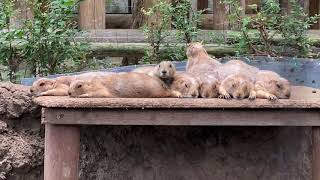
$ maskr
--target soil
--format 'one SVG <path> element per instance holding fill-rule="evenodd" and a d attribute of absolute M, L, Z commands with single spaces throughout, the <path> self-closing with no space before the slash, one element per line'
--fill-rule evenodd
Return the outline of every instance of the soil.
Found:
<path fill-rule="evenodd" d="M 239 180 L 306 180 L 311 178 L 311 128 L 305 127 L 203 127 L 129 126 L 87 126 L 81 128 L 80 179 L 85 180 L 151 180 L 204 180 L 208 179 Z M 0 83 L 0 179 L 17 180 L 43 180 L 43 163 L 44 141 L 43 127 L 40 123 L 40 109 L 34 104 L 26 86 L 15 85 L 8 83 Z"/>

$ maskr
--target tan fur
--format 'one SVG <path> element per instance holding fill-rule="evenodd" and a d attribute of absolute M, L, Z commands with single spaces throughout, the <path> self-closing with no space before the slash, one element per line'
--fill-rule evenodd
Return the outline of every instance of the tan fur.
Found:
<path fill-rule="evenodd" d="M 41 78 L 35 81 L 30 89 L 30 92 L 35 96 L 67 96 L 69 87 L 72 81 L 97 77 L 107 75 L 111 73 L 109 72 L 88 72 L 90 73 L 79 74 L 81 75 L 67 76 L 63 76 L 55 78 L 56 79 Z"/>
<path fill-rule="evenodd" d="M 235 75 L 230 75 L 221 82 L 219 89 L 219 94 L 220 94 L 219 98 L 229 99 L 232 98 L 239 99 L 243 99 L 248 97 L 251 101 L 252 100 L 256 98 L 256 93 L 254 90 L 254 85 L 250 78 L 249 79 L 246 75 L 238 74 L 233 74 Z"/>
<path fill-rule="evenodd" d="M 169 87 L 171 84 L 173 80 L 174 74 L 175 76 L 176 70 L 175 65 L 170 61 L 162 61 L 157 65 L 153 67 L 152 66 L 146 67 L 141 67 L 134 70 L 132 71 L 135 72 L 147 74 L 153 77 L 159 78 L 161 80 Z"/>
<path fill-rule="evenodd" d="M 256 76 L 255 89 L 257 93 L 257 97 L 271 100 L 282 99 L 287 99 L 289 98 L 291 93 L 291 89 L 289 81 L 283 78 L 278 74 L 274 72 L 270 71 L 263 70 L 259 71 Z"/>
<path fill-rule="evenodd" d="M 212 71 L 216 68 L 221 65 L 221 63 L 215 59 L 211 58 L 201 43 L 197 42 L 195 43 L 193 43 L 189 44 L 186 51 L 187 51 L 187 56 L 188 60 L 186 68 L 186 71 L 189 73 L 195 73 L 200 71 L 204 72 L 203 71 L 209 72 Z"/>
<path fill-rule="evenodd" d="M 214 74 L 217 79 L 221 81 L 231 75 L 238 74 L 246 75 L 247 77 L 251 78 L 252 81 L 255 81 L 254 77 L 255 77 L 259 70 L 258 68 L 251 66 L 239 60 L 231 60 L 226 63 L 216 68 L 213 74 Z"/>
<path fill-rule="evenodd" d="M 218 97 L 219 93 L 219 88 L 220 84 L 218 80 L 215 77 L 215 76 L 209 73 L 202 73 L 198 72 L 200 73 L 195 73 L 191 74 L 193 75 L 199 80 L 200 84 L 199 91 L 200 97 L 205 98 L 214 98 Z"/>
<path fill-rule="evenodd" d="M 180 92 L 182 95 L 182 97 L 186 97 L 191 98 L 191 97 L 196 98 L 199 96 L 199 90 L 200 84 L 198 80 L 192 75 L 184 72 L 180 73 L 179 71 L 174 77 L 174 81 L 172 82 L 171 89 Z"/>
<path fill-rule="evenodd" d="M 148 74 L 154 70 L 154 66 L 146 66 L 142 67 L 139 67 L 131 71 L 134 72 L 139 73 Z"/>
<path fill-rule="evenodd" d="M 129 72 L 127 73 L 122 73 L 112 74 L 108 76 L 101 78 L 96 78 L 89 80 L 76 81 L 71 84 L 68 94 L 72 97 L 110 97 L 133 98 L 151 98 L 174 97 L 179 97 L 182 95 L 176 91 L 172 91 L 166 88 L 162 81 L 158 79 L 149 76 L 145 74 L 133 72 Z"/>

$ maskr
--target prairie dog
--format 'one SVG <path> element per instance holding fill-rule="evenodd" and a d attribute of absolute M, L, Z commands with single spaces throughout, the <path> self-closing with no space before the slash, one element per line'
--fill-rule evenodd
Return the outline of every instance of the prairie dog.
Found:
<path fill-rule="evenodd" d="M 256 93 L 257 91 L 257 97 L 271 100 L 282 99 L 287 99 L 289 98 L 291 93 L 291 89 L 289 81 L 283 78 L 278 74 L 274 72 L 265 70 L 260 70 L 262 71 L 259 71 L 256 77 L 255 88 Z"/>
<path fill-rule="evenodd" d="M 150 98 L 173 97 L 179 97 L 182 95 L 176 91 L 172 91 L 166 88 L 161 80 L 154 78 L 142 73 L 130 72 L 122 73 L 112 74 L 108 76 L 86 80 L 76 81 L 71 84 L 68 92 L 69 96 L 74 97 L 107 97 L 136 98 Z"/>
<path fill-rule="evenodd" d="M 149 75 L 160 79 L 169 87 L 171 84 L 173 80 L 174 74 L 175 76 L 176 70 L 175 65 L 170 61 L 162 61 L 154 67 L 144 67 L 138 68 L 133 71 L 134 72 L 144 73 Z"/>
<path fill-rule="evenodd" d="M 30 92 L 35 96 L 67 96 L 69 87 L 72 81 L 79 79 L 88 79 L 93 78 L 99 76 L 104 76 L 112 73 L 110 72 L 90 72 L 88 73 L 84 73 L 79 75 L 67 76 L 63 76 L 55 78 L 56 79 L 41 78 L 35 81 L 30 89 Z"/>
<path fill-rule="evenodd" d="M 232 98 L 239 99 L 243 99 L 248 97 L 251 101 L 252 100 L 256 98 L 256 93 L 254 89 L 254 85 L 250 78 L 248 78 L 248 76 L 241 74 L 233 74 L 235 75 L 230 75 L 222 81 L 219 87 L 219 94 L 220 94 L 219 98 L 229 99 Z"/>
<path fill-rule="evenodd" d="M 199 95 L 199 90 L 200 84 L 198 80 L 190 74 L 183 72 L 181 73 L 177 73 L 174 77 L 174 79 L 170 87 L 172 90 L 180 92 L 182 95 L 182 97 L 195 98 L 197 98 Z"/>
<path fill-rule="evenodd" d="M 201 71 L 205 71 L 207 72 L 212 71 L 217 67 L 221 65 L 221 63 L 215 59 L 211 58 L 208 54 L 204 47 L 203 47 L 202 43 L 197 42 L 195 43 L 190 43 L 187 48 L 186 53 L 188 60 L 186 68 L 186 71 L 189 73 L 195 73 Z"/>
<path fill-rule="evenodd" d="M 219 82 L 215 76 L 209 73 L 195 73 L 192 75 L 195 75 L 199 81 L 200 82 L 199 93 L 200 97 L 205 98 L 214 98 L 218 97 L 219 93 L 219 87 L 220 83 Z"/>
<path fill-rule="evenodd" d="M 226 63 L 218 67 L 214 70 L 214 74 L 217 79 L 221 81 L 231 75 L 238 74 L 247 75 L 252 81 L 256 80 L 254 78 L 258 72 L 259 70 L 258 68 L 251 66 L 239 60 L 231 60 Z"/>

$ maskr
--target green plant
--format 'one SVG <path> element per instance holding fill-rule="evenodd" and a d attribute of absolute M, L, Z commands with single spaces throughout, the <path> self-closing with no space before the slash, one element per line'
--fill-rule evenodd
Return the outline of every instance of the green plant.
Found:
<path fill-rule="evenodd" d="M 177 30 L 177 38 L 178 40 L 182 40 L 186 43 L 190 43 L 195 40 L 198 34 L 199 29 L 198 28 L 198 24 L 199 24 L 201 20 L 202 14 L 205 10 L 195 11 L 192 9 L 192 5 L 191 0 L 178 0 L 175 5 L 174 9 L 173 10 L 173 18 L 172 23 L 173 27 Z"/>
<path fill-rule="evenodd" d="M 257 10 L 257 5 L 255 4 L 249 6 L 257 13 L 252 16 L 242 16 L 244 9 L 241 8 L 239 0 L 224 0 L 223 2 L 230 7 L 229 22 L 240 24 L 240 38 L 237 44 L 238 49 L 238 53 L 249 53 L 261 55 L 279 56 L 289 50 L 291 54 L 295 52 L 300 55 L 305 56 L 308 52 L 310 45 L 310 43 L 305 33 L 308 28 L 319 19 L 318 15 L 309 18 L 297 0 L 290 0 L 290 6 L 292 7 L 292 11 L 288 13 L 281 13 L 279 2 L 275 0 L 266 0 L 263 5 L 260 11 Z M 251 29 L 256 29 L 257 31 L 253 33 L 249 33 Z"/>
<path fill-rule="evenodd" d="M 86 45 L 75 41 L 75 37 L 77 32 L 75 21 L 75 12 L 78 1 L 76 0 L 51 0 L 46 1 L 40 0 L 29 0 L 29 5 L 32 9 L 34 18 L 25 22 L 26 39 L 26 43 L 24 47 L 24 56 L 30 67 L 29 67 L 34 75 L 43 75 L 52 74 L 57 72 L 61 72 L 60 65 L 67 61 L 77 61 L 86 58 Z"/>
<path fill-rule="evenodd" d="M 142 60 L 146 63 L 155 62 L 159 62 L 162 60 L 160 50 L 161 45 L 165 42 L 165 38 L 169 36 L 170 34 L 169 29 L 170 31 L 171 23 L 171 19 L 173 8 L 171 4 L 162 0 L 159 0 L 155 5 L 147 10 L 143 9 L 142 10 L 142 11 L 146 17 L 147 15 L 148 23 L 143 26 L 143 31 L 150 45 L 150 49 L 148 50 Z"/>
<path fill-rule="evenodd" d="M 10 0 L 4 0 L 0 1 L 0 63 L 3 67 L 4 65 L 8 69 L 1 72 L 8 72 L 9 80 L 12 82 L 16 82 L 17 78 L 17 74 L 18 68 L 21 62 L 21 50 L 20 50 L 18 45 L 22 42 L 23 35 L 23 31 L 19 29 L 12 29 L 10 25 L 10 19 L 14 14 L 14 2 Z M 0 72 L 1 81 L 2 79 L 2 73 Z"/>

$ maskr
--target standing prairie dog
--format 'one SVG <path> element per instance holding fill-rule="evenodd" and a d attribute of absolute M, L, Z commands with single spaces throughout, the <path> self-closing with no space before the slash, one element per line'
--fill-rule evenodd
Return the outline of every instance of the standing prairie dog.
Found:
<path fill-rule="evenodd" d="M 254 89 L 254 84 L 250 78 L 246 75 L 240 74 L 233 74 L 235 75 L 230 75 L 223 80 L 222 80 L 220 85 L 219 88 L 219 94 L 220 94 L 219 98 L 229 99 L 232 98 L 239 99 L 243 99 L 248 97 L 251 101 L 252 100 L 256 98 L 256 93 Z"/>
<path fill-rule="evenodd" d="M 67 76 L 63 76 L 55 78 L 56 79 L 41 78 L 35 81 L 30 89 L 30 92 L 35 96 L 67 96 L 69 87 L 72 81 L 77 80 L 94 78 L 100 76 L 104 76 L 110 74 L 110 72 L 88 72 L 90 73 L 79 74 L 81 75 Z"/>
<path fill-rule="evenodd" d="M 189 73 L 195 73 L 200 71 L 204 71 L 208 72 L 212 71 L 217 67 L 221 65 L 221 63 L 215 59 L 211 58 L 208 54 L 204 47 L 203 47 L 202 43 L 197 42 L 195 43 L 190 43 L 187 48 L 186 53 L 188 60 L 186 68 L 186 71 Z"/>
<path fill-rule="evenodd" d="M 183 72 L 181 73 L 177 73 L 174 77 L 174 79 L 170 87 L 172 90 L 180 92 L 182 95 L 182 97 L 193 98 L 197 98 L 199 95 L 199 90 L 200 84 L 197 78 L 196 79 L 193 75 Z"/>
<path fill-rule="evenodd" d="M 172 82 L 173 82 L 173 78 L 176 73 L 176 69 L 174 64 L 170 61 L 162 61 L 157 65 L 153 67 L 143 67 L 135 69 L 133 72 L 137 72 L 147 74 L 150 76 L 158 78 L 164 82 L 169 88 Z"/>
<path fill-rule="evenodd" d="M 158 79 L 154 78 L 142 73 L 130 72 L 125 73 L 121 73 L 113 74 L 105 77 L 96 78 L 89 80 L 77 80 L 71 84 L 68 92 L 69 96 L 74 97 L 94 97 L 98 98 L 103 97 L 110 98 L 114 97 L 129 98 L 154 98 L 175 97 L 179 97 L 182 95 L 176 91 L 172 91 L 166 88 L 163 84 L 163 82 Z"/>
<path fill-rule="evenodd" d="M 282 99 L 288 99 L 290 96 L 291 89 L 289 81 L 283 78 L 278 74 L 274 72 L 265 70 L 260 70 L 257 75 L 256 78 L 255 86 L 255 90 L 257 93 L 257 98 L 262 98 L 271 100 Z"/>

